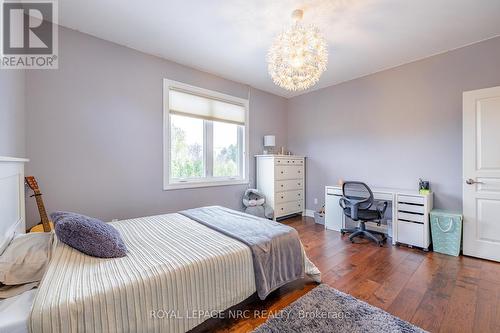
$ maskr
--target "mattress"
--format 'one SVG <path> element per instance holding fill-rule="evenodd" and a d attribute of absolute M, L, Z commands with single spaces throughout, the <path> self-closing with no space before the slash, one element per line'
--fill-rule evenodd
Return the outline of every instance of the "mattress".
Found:
<path fill-rule="evenodd" d="M 193 328 L 213 315 L 241 302 L 256 291 L 251 251 L 246 245 L 179 214 L 169 214 L 157 216 L 126 220 L 112 223 L 120 232 L 129 250 L 127 257 L 112 259 L 100 259 L 85 255 L 56 240 L 52 261 L 40 285 L 34 301 L 30 322 L 32 333 L 63 332 L 184 332 Z"/>

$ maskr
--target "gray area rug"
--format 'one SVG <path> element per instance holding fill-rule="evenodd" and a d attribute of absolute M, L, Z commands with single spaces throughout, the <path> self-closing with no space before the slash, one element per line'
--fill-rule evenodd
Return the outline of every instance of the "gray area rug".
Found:
<path fill-rule="evenodd" d="M 287 333 L 306 332 L 310 333 L 321 332 L 364 332 L 368 333 L 393 332 L 425 332 L 425 331 L 376 307 L 372 306 L 349 295 L 332 288 L 325 284 L 321 284 L 279 312 L 273 314 L 274 316 L 268 319 L 267 322 L 257 328 L 253 333 Z"/>

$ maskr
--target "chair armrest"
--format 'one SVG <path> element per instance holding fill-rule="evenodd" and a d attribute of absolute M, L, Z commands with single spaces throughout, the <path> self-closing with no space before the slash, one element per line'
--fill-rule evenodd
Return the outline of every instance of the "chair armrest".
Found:
<path fill-rule="evenodd" d="M 341 208 L 345 209 L 347 207 L 346 203 L 346 199 L 342 197 L 339 201 L 339 204 Z"/>
<path fill-rule="evenodd" d="M 386 210 L 388 206 L 388 202 L 386 201 L 382 202 L 378 202 L 376 206 L 376 208 L 382 218 L 385 214 Z"/>
<path fill-rule="evenodd" d="M 344 209 L 346 208 L 350 208 L 351 219 L 357 221 L 358 219 L 358 211 L 360 204 L 364 202 L 364 200 L 360 200 L 348 199 L 344 197 L 343 197 L 339 200 L 339 205 Z"/>

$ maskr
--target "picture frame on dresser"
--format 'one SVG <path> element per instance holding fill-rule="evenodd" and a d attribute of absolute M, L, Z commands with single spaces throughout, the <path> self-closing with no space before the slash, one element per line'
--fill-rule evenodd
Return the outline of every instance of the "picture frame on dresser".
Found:
<path fill-rule="evenodd" d="M 280 219 L 295 214 L 300 214 L 304 215 L 305 211 L 305 163 L 306 159 L 304 156 L 288 155 L 269 155 L 256 155 L 256 187 L 266 198 L 266 202 L 274 209 L 274 220 Z"/>

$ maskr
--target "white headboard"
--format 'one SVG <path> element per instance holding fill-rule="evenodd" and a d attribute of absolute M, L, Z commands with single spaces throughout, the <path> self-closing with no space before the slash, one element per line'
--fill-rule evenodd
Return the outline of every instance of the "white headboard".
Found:
<path fill-rule="evenodd" d="M 16 233 L 24 233 L 26 228 L 25 223 L 25 209 L 24 186 L 24 163 L 28 161 L 27 159 L 4 157 L 0 157 L 0 252 L 1 254 Z"/>

